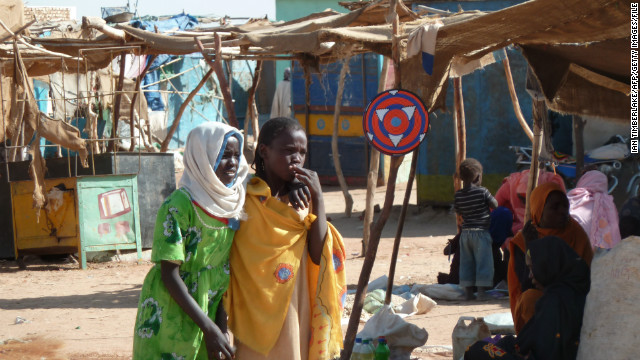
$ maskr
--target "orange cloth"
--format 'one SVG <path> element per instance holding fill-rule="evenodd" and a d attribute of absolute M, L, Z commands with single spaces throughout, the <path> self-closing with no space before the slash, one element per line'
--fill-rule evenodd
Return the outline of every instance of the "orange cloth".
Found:
<path fill-rule="evenodd" d="M 513 315 L 514 321 L 514 325 L 517 334 L 521 330 L 528 321 L 532 318 L 535 313 L 535 305 L 539 298 L 543 296 L 543 291 L 536 289 L 529 289 L 522 293 L 518 302 L 515 309 L 515 314 Z"/>
<path fill-rule="evenodd" d="M 309 343 L 308 360 L 325 360 L 339 356 L 343 341 L 341 320 L 347 287 L 344 267 L 345 253 L 342 237 L 333 226 L 329 224 L 319 265 L 313 264 L 307 252 L 307 232 L 316 217 L 311 213 L 301 220 L 300 215 L 291 207 L 272 196 L 267 183 L 255 176 L 248 182 L 245 209 L 248 219 L 242 222 L 235 235 L 230 254 L 231 277 L 224 304 L 229 317 L 228 324 L 231 331 L 238 340 L 260 354 L 267 355 L 277 342 L 289 315 L 305 316 L 298 311 L 289 310 L 296 282 L 295 277 L 306 272 L 307 276 L 308 292 L 301 294 L 307 302 L 312 316 L 307 322 L 310 326 L 310 339 L 298 339 Z M 307 266 L 303 271 L 300 266 Z"/>
<path fill-rule="evenodd" d="M 565 193 L 564 188 L 553 182 L 548 182 L 537 187 L 531 192 L 530 203 L 532 222 L 536 227 L 539 237 L 556 236 L 562 239 L 590 266 L 593 255 L 593 251 L 588 236 L 583 229 L 573 218 L 569 217 L 569 221 L 566 227 L 562 229 L 542 228 L 538 226 L 541 218 L 545 203 L 550 193 L 554 191 L 560 191 Z M 518 303 L 522 294 L 521 287 L 515 267 L 514 251 L 517 246 L 523 253 L 526 253 L 525 241 L 521 229 L 509 244 L 509 248 L 511 255 L 508 266 L 508 283 L 511 312 L 515 323 L 522 310 L 516 310 L 518 305 L 523 306 L 522 302 Z M 525 306 L 532 306 L 535 304 L 528 304 Z M 516 326 L 516 333 L 520 330 Z"/>

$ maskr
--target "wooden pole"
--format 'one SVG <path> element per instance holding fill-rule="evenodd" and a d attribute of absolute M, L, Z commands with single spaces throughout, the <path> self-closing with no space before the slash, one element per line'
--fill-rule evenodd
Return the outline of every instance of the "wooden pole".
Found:
<path fill-rule="evenodd" d="M 346 360 L 350 359 L 359 323 L 364 301 L 364 297 L 376 255 L 382 231 L 390 214 L 395 194 L 395 186 L 398 169 L 402 163 L 404 156 L 399 157 L 391 157 L 389 177 L 382 211 L 371 232 L 371 238 L 370 238 L 358 283 L 353 307 L 344 341 L 344 350 L 341 355 L 341 360 Z M 391 0 L 389 15 L 388 19 L 393 21 L 393 28 L 392 56 L 394 60 L 395 79 L 393 87 L 397 89 L 401 88 L 401 81 L 399 65 L 399 60 L 400 56 L 398 47 L 399 21 L 396 9 L 399 0 Z"/>
<path fill-rule="evenodd" d="M 375 224 L 372 230 L 369 245 L 366 250 L 366 253 L 361 272 L 359 277 L 355 299 L 344 341 L 344 350 L 340 360 L 346 360 L 350 359 L 359 323 L 364 301 L 364 297 L 376 255 L 382 231 L 390 214 L 393 202 L 398 169 L 402 163 L 404 157 L 391 157 L 390 171 L 383 209 L 378 220 Z"/>
<path fill-rule="evenodd" d="M 203 77 L 196 87 L 191 91 L 187 97 L 183 102 L 180 107 L 175 119 L 172 124 L 161 146 L 160 152 L 166 152 L 170 143 L 171 139 L 177 128 L 184 112 L 189 103 L 195 96 L 213 73 L 215 69 L 211 68 L 207 72 Z"/>
<path fill-rule="evenodd" d="M 515 114 L 519 122 L 529 139 L 533 142 L 533 134 L 526 121 L 522 113 L 517 96 L 514 85 L 512 74 L 510 68 L 509 60 L 507 54 L 506 49 L 503 48 L 503 52 L 504 56 L 503 65 L 505 70 L 505 74 Z"/>
<path fill-rule="evenodd" d="M 461 189 L 463 185 L 459 170 L 461 163 L 466 157 L 466 123 L 464 109 L 463 91 L 462 90 L 461 77 L 453 78 L 454 90 L 454 137 L 456 142 L 455 147 L 455 152 L 456 162 L 454 174 L 454 190 L 457 191 Z M 456 222 L 458 226 L 462 225 L 462 217 L 456 214 Z"/>
<path fill-rule="evenodd" d="M 417 147 L 413 152 L 409 177 L 402 206 L 394 241 L 394 244 L 391 259 L 385 299 L 385 305 L 390 305 L 391 301 L 396 265 L 399 249 L 402 233 L 411 193 L 416 171 L 419 151 Z"/>
<path fill-rule="evenodd" d="M 581 116 L 573 115 L 573 123 L 574 135 L 576 150 L 575 159 L 576 157 L 576 182 L 580 177 L 584 170 L 584 128 L 586 121 Z"/>
<path fill-rule="evenodd" d="M 255 100 L 255 93 L 258 85 L 261 78 L 261 73 L 263 62 L 262 60 L 257 60 L 256 67 L 254 77 L 251 89 L 250 88 L 250 93 L 252 101 L 252 116 L 251 118 L 252 122 L 252 126 L 254 137 L 254 142 L 258 143 L 257 141 L 259 134 L 259 116 Z"/>
<path fill-rule="evenodd" d="M 460 164 L 466 157 L 466 123 L 464 109 L 464 104 L 461 80 L 461 78 L 459 77 L 453 79 L 454 89 L 454 118 L 455 122 L 456 154 L 456 166 L 454 176 L 454 187 L 455 191 L 462 189 L 462 181 L 460 177 L 459 170 Z"/>
<path fill-rule="evenodd" d="M 392 54 L 394 70 L 395 81 L 394 82 L 394 88 L 400 89 L 401 70 L 400 67 L 399 33 L 399 18 L 397 14 L 396 7 L 398 3 L 398 0 L 390 0 L 390 7 L 391 15 L 393 20 L 392 27 L 393 34 L 392 41 Z"/>
<path fill-rule="evenodd" d="M 231 93 L 229 83 L 226 79 L 222 65 L 221 48 L 221 40 L 219 34 L 214 33 L 215 43 L 215 60 L 210 57 L 206 52 L 200 40 L 196 36 L 195 41 L 205 60 L 215 72 L 218 79 L 226 110 L 227 110 L 227 121 L 229 125 L 238 128 L 238 125 Z"/>
<path fill-rule="evenodd" d="M 311 75 L 309 67 L 304 67 L 305 85 L 305 128 L 307 136 L 309 135 L 310 117 L 310 95 Z M 307 160 L 309 157 L 307 154 Z"/>
<path fill-rule="evenodd" d="M 130 117 L 130 123 L 131 135 L 132 137 L 130 146 L 129 151 L 134 151 L 135 145 L 135 138 L 133 137 L 134 121 L 134 113 L 135 107 L 134 105 L 139 95 L 141 86 L 141 82 L 144 77 L 150 68 L 157 55 L 150 55 L 147 60 L 147 64 L 143 70 L 136 79 L 135 92 L 133 95 L 131 102 Z M 140 129 L 142 130 L 140 123 Z"/>
<path fill-rule="evenodd" d="M 252 84 L 248 91 L 248 100 L 245 118 L 245 142 L 243 151 L 249 163 L 253 163 L 253 150 L 255 150 L 255 145 L 257 141 L 259 133 L 259 116 L 255 100 L 255 93 L 260 80 L 263 61 L 257 61 L 254 73 L 252 77 Z M 252 129 L 253 137 L 253 143 L 249 145 L 248 138 L 248 131 L 250 127 Z"/>
<path fill-rule="evenodd" d="M 348 218 L 351 217 L 353 206 L 353 199 L 348 189 L 346 181 L 343 174 L 340 162 L 340 157 L 338 143 L 339 121 L 346 74 L 349 68 L 349 61 L 351 57 L 349 56 L 344 59 L 340 73 L 335 105 L 334 109 L 332 138 L 331 143 L 333 163 L 341 190 L 345 199 L 345 214 Z"/>
<path fill-rule="evenodd" d="M 532 153 L 532 157 L 528 181 L 526 196 L 525 214 L 524 223 L 531 219 L 530 204 L 530 195 L 533 189 L 537 186 L 539 173 L 539 157 L 542 143 L 543 127 L 543 116 L 546 116 L 546 105 L 544 100 L 533 99 L 532 107 L 533 121 L 533 134 Z"/>
<path fill-rule="evenodd" d="M 373 203 L 377 182 L 380 156 L 380 152 L 375 147 L 371 146 L 369 165 L 369 170 L 367 178 L 367 187 L 365 211 L 363 229 L 363 237 L 361 255 L 364 256 L 369 242 L 371 227 L 373 220 Z M 382 69 L 378 85 L 378 93 L 382 92 L 385 88 L 389 62 L 386 56 L 383 61 Z"/>
<path fill-rule="evenodd" d="M 123 51 L 120 56 L 120 64 L 119 71 L 118 82 L 116 86 L 116 93 L 114 102 L 113 115 L 114 113 L 113 119 L 112 130 L 111 135 L 113 139 L 109 143 L 108 147 L 107 152 L 110 152 L 114 150 L 117 136 L 117 129 L 121 111 L 120 107 L 122 95 L 122 91 L 124 86 L 124 81 L 125 65 L 126 53 Z M 133 131 L 133 129 L 130 130 Z"/>

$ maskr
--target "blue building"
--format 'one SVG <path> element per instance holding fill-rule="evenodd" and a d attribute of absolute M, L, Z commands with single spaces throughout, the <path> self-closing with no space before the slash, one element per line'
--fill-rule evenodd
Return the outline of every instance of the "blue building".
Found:
<path fill-rule="evenodd" d="M 462 78 L 467 134 L 467 156 L 477 158 L 484 166 L 483 182 L 492 192 L 496 191 L 504 177 L 515 170 L 515 155 L 508 149 L 509 145 L 525 145 L 530 143 L 517 121 L 509 94 L 502 62 L 498 61 Z M 453 91 L 452 80 L 449 81 L 446 111 L 437 111 L 430 115 L 430 130 L 420 147 L 417 174 L 418 202 L 424 204 L 447 204 L 453 201 L 453 175 L 455 171 L 453 106 Z M 293 103 L 296 116 L 308 129 L 311 145 L 310 166 L 320 173 L 331 173 L 330 140 L 313 137 L 331 135 L 327 128 L 319 129 L 318 124 L 322 125 L 333 120 L 333 106 L 335 102 L 335 90 L 340 64 L 333 64 L 322 68 L 323 76 L 315 76 L 319 82 L 311 85 L 311 113 L 308 125 L 304 116 L 304 82 L 301 69 L 294 77 Z M 340 129 L 341 165 L 356 163 L 363 166 L 367 163 L 367 149 L 357 145 L 362 133 L 357 133 L 353 127 L 362 116 L 356 108 L 350 108 L 350 99 L 344 99 L 340 123 L 348 126 L 351 132 Z M 335 10 L 346 12 L 336 1 L 319 2 L 298 0 L 276 0 L 276 16 L 278 20 L 289 20 L 330 7 Z M 420 4 L 454 13 L 458 12 L 460 7 L 464 10 L 496 11 L 522 2 L 522 0 L 489 0 L 485 1 L 432 1 L 414 2 L 413 6 Z M 531 100 L 525 89 L 525 81 L 527 64 L 524 58 L 516 48 L 508 48 L 508 53 L 515 85 L 522 112 L 531 124 Z M 364 94 L 357 99 L 372 99 L 377 92 L 377 88 L 369 85 L 369 81 L 355 80 L 359 75 L 356 69 L 354 79 L 346 78 L 344 94 Z M 368 167 L 354 166 L 344 173 L 357 177 L 366 177 Z M 363 58 L 377 58 L 377 69 L 381 68 L 382 58 L 378 55 L 368 54 Z M 325 159 L 314 158 L 314 146 L 323 150 L 317 150 Z M 361 61 L 356 58 L 349 62 L 353 72 L 354 62 Z M 365 66 L 365 72 L 374 67 Z M 323 111 L 318 105 L 326 106 Z"/>

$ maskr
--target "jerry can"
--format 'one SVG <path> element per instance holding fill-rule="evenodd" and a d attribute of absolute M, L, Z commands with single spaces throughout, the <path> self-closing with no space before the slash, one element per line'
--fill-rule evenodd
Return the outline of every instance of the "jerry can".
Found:
<path fill-rule="evenodd" d="M 459 319 L 452 333 L 453 355 L 453 359 L 456 360 L 462 359 L 467 348 L 477 341 L 491 336 L 490 330 L 482 317 L 477 318 L 473 317 L 462 316 Z"/>

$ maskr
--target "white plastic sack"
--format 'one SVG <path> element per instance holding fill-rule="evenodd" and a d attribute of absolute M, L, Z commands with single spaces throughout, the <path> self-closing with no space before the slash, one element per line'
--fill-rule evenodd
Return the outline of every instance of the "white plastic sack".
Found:
<path fill-rule="evenodd" d="M 577 360 L 604 359 L 638 359 L 638 352 L 636 348 L 640 323 L 640 317 L 638 313 L 638 299 L 640 299 L 640 237 L 635 236 L 626 238 L 605 254 L 593 259 L 591 267 L 591 289 L 586 300 L 578 354 Z"/>
<path fill-rule="evenodd" d="M 392 295 L 391 304 L 395 314 L 404 317 L 418 314 L 425 314 L 435 307 L 438 303 L 423 294 L 417 294 L 405 301 L 402 297 L 396 295 Z M 363 310 L 371 314 L 375 313 L 384 306 L 386 292 L 380 288 L 367 294 L 364 301 Z"/>
<path fill-rule="evenodd" d="M 369 282 L 367 286 L 367 292 L 371 292 L 378 289 L 386 289 L 388 281 L 388 279 L 387 275 L 383 275 Z"/>
<path fill-rule="evenodd" d="M 368 320 L 363 329 L 356 337 L 376 339 L 380 336 L 385 336 L 391 351 L 389 360 L 409 360 L 411 352 L 416 348 L 425 344 L 428 338 L 428 334 L 426 330 L 415 325 L 407 322 L 399 315 L 394 313 L 393 309 L 389 305 L 384 305 L 375 315 Z"/>
<path fill-rule="evenodd" d="M 484 317 L 485 322 L 492 333 L 507 334 L 515 334 L 515 332 L 512 314 L 511 312 L 504 312 L 500 313 L 495 313 Z"/>
<path fill-rule="evenodd" d="M 464 299 L 464 290 L 456 284 L 415 284 L 410 292 L 414 294 L 420 293 L 434 299 L 451 300 L 460 300 Z"/>
<path fill-rule="evenodd" d="M 436 307 L 437 303 L 430 298 L 420 293 L 404 302 L 396 312 L 396 313 L 401 314 L 407 316 L 424 314 L 430 311 Z"/>
<path fill-rule="evenodd" d="M 622 143 L 615 143 L 602 146 L 591 150 L 585 154 L 594 159 L 605 160 L 615 159 L 620 160 L 624 159 L 630 155 L 630 152 L 626 145 Z"/>

